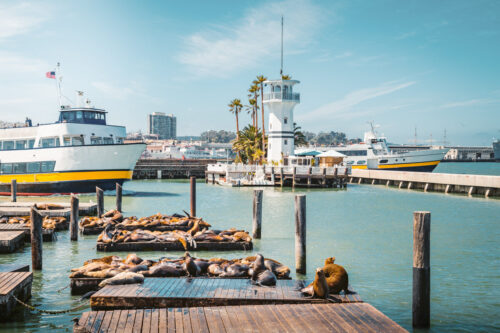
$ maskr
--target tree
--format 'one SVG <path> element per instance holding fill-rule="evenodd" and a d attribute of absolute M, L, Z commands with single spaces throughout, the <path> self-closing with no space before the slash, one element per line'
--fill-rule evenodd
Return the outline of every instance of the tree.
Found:
<path fill-rule="evenodd" d="M 217 131 L 213 130 L 209 130 L 201 133 L 200 140 L 215 143 L 228 143 L 235 139 L 237 135 L 233 132 L 223 130 Z"/>
<path fill-rule="evenodd" d="M 298 126 L 297 125 L 294 121 L 294 145 L 297 146 L 305 146 L 309 143 L 306 140 L 305 135 L 302 133 L 301 128 L 302 127 Z"/>
<path fill-rule="evenodd" d="M 287 75 L 285 74 L 283 75 L 282 76 L 282 80 L 291 80 L 292 79 L 291 75 Z"/>
<path fill-rule="evenodd" d="M 260 88 L 258 84 L 256 84 L 256 81 L 253 81 L 248 91 L 250 94 L 247 96 L 249 97 L 249 101 L 253 109 L 252 110 L 252 114 L 253 126 L 257 128 L 257 130 L 259 126 L 258 123 L 258 116 L 257 111 L 258 107 L 257 98 L 257 93 L 259 92 Z"/>
<path fill-rule="evenodd" d="M 268 79 L 262 75 L 258 75 L 255 82 L 258 82 L 256 83 L 260 84 L 261 100 L 261 108 L 262 128 L 262 134 L 264 139 L 262 142 L 262 149 L 264 152 L 265 148 L 265 117 L 263 99 L 264 95 L 263 97 L 264 90 L 263 92 L 263 82 L 264 82 Z"/>
<path fill-rule="evenodd" d="M 235 114 L 236 120 L 236 135 L 238 139 L 239 131 L 239 123 L 238 114 L 240 113 L 243 106 L 241 103 L 240 99 L 235 98 L 227 105 L 230 107 L 229 111 L 234 114 Z"/>
<path fill-rule="evenodd" d="M 260 149 L 262 141 L 262 133 L 255 126 L 248 125 L 240 132 L 238 138 L 233 141 L 233 151 L 237 152 L 240 160 L 243 163 L 253 164 L 256 162 L 262 162 L 264 155 L 264 151 Z"/>

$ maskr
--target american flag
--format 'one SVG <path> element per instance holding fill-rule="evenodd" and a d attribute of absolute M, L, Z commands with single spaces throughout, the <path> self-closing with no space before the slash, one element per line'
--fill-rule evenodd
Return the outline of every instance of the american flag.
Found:
<path fill-rule="evenodd" d="M 56 74 L 55 71 L 50 71 L 46 73 L 46 77 L 51 79 L 55 79 L 56 78 Z"/>

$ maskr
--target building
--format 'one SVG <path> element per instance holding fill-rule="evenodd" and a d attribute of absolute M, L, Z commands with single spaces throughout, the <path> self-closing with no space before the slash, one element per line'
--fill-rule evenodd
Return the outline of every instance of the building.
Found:
<path fill-rule="evenodd" d="M 271 90 L 268 92 L 264 93 L 264 103 L 269 111 L 268 144 L 268 149 L 267 160 L 271 162 L 283 164 L 286 158 L 294 155 L 294 139 L 293 112 L 294 108 L 300 101 L 300 93 L 293 93 L 293 86 L 301 82 L 294 80 L 282 80 L 270 80 L 263 83 Z"/>
<path fill-rule="evenodd" d="M 152 114 L 148 115 L 148 131 L 149 135 L 157 135 L 158 139 L 162 140 L 169 139 L 176 139 L 176 117 L 171 114 L 167 115 L 161 112 L 155 112 Z"/>

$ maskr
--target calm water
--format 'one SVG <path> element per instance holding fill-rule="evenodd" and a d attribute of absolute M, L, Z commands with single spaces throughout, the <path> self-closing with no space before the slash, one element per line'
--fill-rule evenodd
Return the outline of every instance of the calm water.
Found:
<path fill-rule="evenodd" d="M 412 211 L 427 210 L 432 212 L 431 245 L 432 285 L 431 315 L 433 332 L 498 331 L 500 326 L 500 252 L 498 244 L 500 237 L 500 200 L 393 189 L 388 189 L 382 186 L 350 185 L 348 190 L 299 190 L 267 188 L 264 191 L 262 240 L 254 242 L 255 250 L 294 268 L 294 234 L 293 201 L 295 193 L 307 194 L 307 277 L 312 279 L 315 268 L 321 266 L 325 257 L 336 256 L 337 262 L 345 267 L 349 273 L 351 285 L 363 298 L 407 329 L 411 330 L 412 228 Z M 69 284 L 68 274 L 71 268 L 81 266 L 85 260 L 106 255 L 95 251 L 95 236 L 80 236 L 79 242 L 70 242 L 68 232 L 59 232 L 57 242 L 44 243 L 43 255 L 44 267 L 43 272 L 36 272 L 31 303 L 46 309 L 64 309 L 78 304 L 78 297 L 70 296 L 69 288 L 57 291 Z M 235 227 L 251 230 L 252 199 L 253 188 L 229 188 L 198 183 L 198 214 L 218 228 Z M 127 215 L 145 216 L 159 212 L 171 213 L 189 209 L 189 187 L 187 182 L 153 181 L 134 181 L 126 184 L 125 189 L 129 196 L 124 197 L 124 207 Z M 0 332 L 46 331 L 50 330 L 71 331 L 72 320 L 88 307 L 71 313 L 62 315 L 40 315 L 27 311 L 16 316 L 12 322 L 0 324 Z M 30 250 L 27 245 L 21 253 L 0 256 L 0 263 L 31 263 Z M 217 253 L 211 252 L 193 252 L 196 257 L 240 257 L 250 254 L 243 252 Z M 144 258 L 157 258 L 166 254 L 159 252 L 137 253 Z M 113 208 L 115 198 L 108 195 L 105 199 L 105 208 Z M 67 197 L 54 197 L 45 200 L 68 200 Z M 89 196 L 81 196 L 82 201 L 96 200 Z M 127 253 L 115 253 L 122 256 Z M 449 163 L 442 166 L 449 168 Z"/>

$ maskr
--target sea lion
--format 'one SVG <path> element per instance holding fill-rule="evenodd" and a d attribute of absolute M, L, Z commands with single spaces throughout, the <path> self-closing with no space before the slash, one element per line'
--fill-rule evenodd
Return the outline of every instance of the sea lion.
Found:
<path fill-rule="evenodd" d="M 257 254 L 254 262 L 252 266 L 252 271 L 251 280 L 259 285 L 266 286 L 272 286 L 276 285 L 276 278 L 275 274 L 266 268 L 264 264 L 264 258 L 261 254 Z"/>
<path fill-rule="evenodd" d="M 325 276 L 325 274 L 322 268 L 317 268 L 315 278 L 313 282 L 313 297 L 323 298 L 327 298 L 329 293 L 329 289 Z"/>
<path fill-rule="evenodd" d="M 348 289 L 348 285 L 349 283 L 348 279 L 348 275 L 345 269 L 341 266 L 334 263 L 336 257 L 330 257 L 325 260 L 325 265 L 323 269 L 329 289 L 330 294 L 339 294 L 343 290 L 345 294 L 350 293 Z"/>
<path fill-rule="evenodd" d="M 194 260 L 196 264 L 200 269 L 200 274 L 206 274 L 208 268 L 212 263 L 206 260 L 198 259 L 196 259 Z"/>
<path fill-rule="evenodd" d="M 183 267 L 186 272 L 187 272 L 188 276 L 195 277 L 199 275 L 200 273 L 200 269 L 196 264 L 194 260 L 190 255 L 189 252 L 186 252 L 184 257 L 185 259 L 185 261 Z"/>
<path fill-rule="evenodd" d="M 234 263 L 225 268 L 225 272 L 220 275 L 222 277 L 242 277 L 247 276 L 249 267 L 246 265 Z"/>
<path fill-rule="evenodd" d="M 134 253 L 128 255 L 127 256 L 124 262 L 126 264 L 132 264 L 136 265 L 140 264 L 143 260 L 140 258 Z"/>
<path fill-rule="evenodd" d="M 274 273 L 277 277 L 278 278 L 288 278 L 290 273 L 290 268 L 274 260 L 270 259 L 265 259 L 264 262 L 265 267 L 267 268 Z"/>
<path fill-rule="evenodd" d="M 215 263 L 214 264 L 210 264 L 207 269 L 208 274 L 210 275 L 217 276 L 223 273 L 224 273 L 224 271 L 220 266 L 219 264 Z"/>
<path fill-rule="evenodd" d="M 176 277 L 183 276 L 185 273 L 183 269 L 176 266 L 176 265 L 168 263 L 162 263 L 151 267 L 148 271 L 142 272 L 144 276 L 157 277 Z"/>
<path fill-rule="evenodd" d="M 99 285 L 101 288 L 107 285 L 129 284 L 142 283 L 144 280 L 144 276 L 141 274 L 130 272 L 123 272 L 118 274 L 111 278 L 106 279 L 100 282 Z"/>

